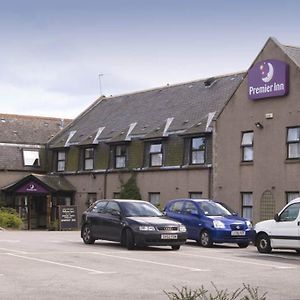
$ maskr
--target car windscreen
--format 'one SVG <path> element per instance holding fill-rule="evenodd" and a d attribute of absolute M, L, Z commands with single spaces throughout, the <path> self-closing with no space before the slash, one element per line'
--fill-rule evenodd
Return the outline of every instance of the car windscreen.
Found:
<path fill-rule="evenodd" d="M 140 216 L 147 217 L 153 217 L 162 216 L 162 213 L 155 207 L 151 204 L 143 202 L 123 202 L 125 203 L 121 203 L 122 209 L 126 217 Z"/>
<path fill-rule="evenodd" d="M 227 209 L 218 203 L 211 201 L 201 201 L 203 202 L 199 202 L 199 206 L 203 213 L 207 216 L 227 216 L 232 215 Z"/>

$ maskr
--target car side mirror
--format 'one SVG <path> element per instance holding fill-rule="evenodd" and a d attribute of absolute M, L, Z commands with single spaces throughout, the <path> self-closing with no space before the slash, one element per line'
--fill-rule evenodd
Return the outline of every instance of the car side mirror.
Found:
<path fill-rule="evenodd" d="M 110 213 L 114 216 L 117 217 L 119 217 L 120 219 L 121 215 L 120 211 L 114 210 Z"/>
<path fill-rule="evenodd" d="M 281 221 L 280 220 L 279 215 L 276 213 L 274 216 L 274 220 L 277 222 Z"/>

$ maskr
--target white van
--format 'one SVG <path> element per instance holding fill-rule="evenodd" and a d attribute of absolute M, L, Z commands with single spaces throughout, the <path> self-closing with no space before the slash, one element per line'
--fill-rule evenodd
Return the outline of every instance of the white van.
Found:
<path fill-rule="evenodd" d="M 259 252 L 264 253 L 270 253 L 274 249 L 291 249 L 296 250 L 296 252 L 300 254 L 300 213 L 299 215 L 300 207 L 300 198 L 296 198 L 287 204 L 279 213 L 275 215 L 273 220 L 268 220 L 260 222 L 255 225 L 254 229 L 256 233 L 255 240 L 255 244 Z"/>

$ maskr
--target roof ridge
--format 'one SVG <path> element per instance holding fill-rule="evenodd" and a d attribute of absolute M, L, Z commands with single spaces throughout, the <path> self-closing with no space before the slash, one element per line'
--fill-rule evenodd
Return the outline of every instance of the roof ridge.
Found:
<path fill-rule="evenodd" d="M 0 116 L 1 118 L 6 117 L 12 117 L 28 119 L 33 119 L 56 120 L 71 120 L 73 119 L 65 118 L 49 117 L 29 115 L 12 114 L 0 113 Z"/>
<path fill-rule="evenodd" d="M 101 99 L 105 100 L 108 100 L 116 98 L 121 97 L 132 95 L 136 95 L 138 94 L 145 93 L 157 90 L 165 89 L 184 85 L 193 83 L 198 82 L 205 81 L 208 79 L 213 78 L 218 79 L 227 77 L 231 76 L 240 75 L 245 73 L 248 71 L 237 71 L 239 72 L 235 72 L 217 75 L 213 76 L 209 76 L 204 78 L 192 80 L 184 82 L 176 83 L 172 84 L 168 84 L 164 86 L 160 86 L 147 89 L 143 90 L 136 91 L 120 94 L 119 94 L 112 96 L 112 95 L 107 97 L 105 96 Z M 94 102 L 95 103 L 97 100 Z"/>

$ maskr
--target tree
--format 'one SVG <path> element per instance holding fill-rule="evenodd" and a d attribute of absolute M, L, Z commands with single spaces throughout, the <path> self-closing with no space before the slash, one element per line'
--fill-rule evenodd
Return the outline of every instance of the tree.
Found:
<path fill-rule="evenodd" d="M 126 183 L 122 183 L 121 187 L 120 198 L 123 199 L 132 199 L 141 200 L 141 195 L 139 189 L 137 185 L 136 174 L 132 173 L 131 177 L 130 177 Z"/>

